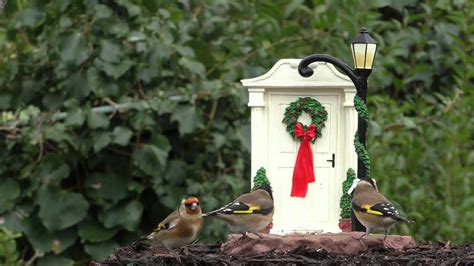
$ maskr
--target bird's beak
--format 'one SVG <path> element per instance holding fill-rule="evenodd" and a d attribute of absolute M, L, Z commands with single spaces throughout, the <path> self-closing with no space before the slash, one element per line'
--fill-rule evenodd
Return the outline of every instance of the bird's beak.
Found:
<path fill-rule="evenodd" d="M 198 209 L 199 207 L 198 203 L 194 202 L 193 204 L 192 202 L 191 209 L 192 211 L 193 209 L 193 211 Z"/>

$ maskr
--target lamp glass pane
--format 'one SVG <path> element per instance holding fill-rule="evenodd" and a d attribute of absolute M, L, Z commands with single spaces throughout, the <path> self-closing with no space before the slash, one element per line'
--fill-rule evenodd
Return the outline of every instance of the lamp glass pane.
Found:
<path fill-rule="evenodd" d="M 365 68 L 368 69 L 372 69 L 373 61 L 375 56 L 376 50 L 376 44 L 367 44 L 367 50 L 366 57 Z"/>
<path fill-rule="evenodd" d="M 355 68 L 360 69 L 366 68 L 365 67 L 365 62 L 366 44 L 364 43 L 353 43 L 353 55 L 355 63 Z"/>
<path fill-rule="evenodd" d="M 354 47 L 354 44 L 351 44 L 351 48 L 352 54 L 354 65 L 354 66 L 358 65 L 356 63 L 356 59 Z"/>

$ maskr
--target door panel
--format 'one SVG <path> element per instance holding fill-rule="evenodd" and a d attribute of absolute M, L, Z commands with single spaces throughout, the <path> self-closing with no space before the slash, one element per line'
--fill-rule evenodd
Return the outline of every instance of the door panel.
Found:
<path fill-rule="evenodd" d="M 297 231 L 306 232 L 319 230 L 333 226 L 335 213 L 337 214 L 339 207 L 339 201 L 331 200 L 330 196 L 334 191 L 336 184 L 336 170 L 328 160 L 332 159 L 332 154 L 336 153 L 337 143 L 338 95 L 310 95 L 319 102 L 328 110 L 328 118 L 322 132 L 322 137 L 317 139 L 312 145 L 316 182 L 308 184 L 308 192 L 305 198 L 297 197 L 290 197 L 292 182 L 293 169 L 296 159 L 300 141 L 294 141 L 286 130 L 286 125 L 282 121 L 285 110 L 291 102 L 295 101 L 300 97 L 307 97 L 307 94 L 302 95 L 274 94 L 270 93 L 268 109 L 270 128 L 268 143 L 269 151 L 269 173 L 274 189 L 275 205 L 274 228 L 283 228 L 286 232 Z M 309 125 L 310 119 L 309 114 L 303 113 L 298 120 L 304 124 Z"/>

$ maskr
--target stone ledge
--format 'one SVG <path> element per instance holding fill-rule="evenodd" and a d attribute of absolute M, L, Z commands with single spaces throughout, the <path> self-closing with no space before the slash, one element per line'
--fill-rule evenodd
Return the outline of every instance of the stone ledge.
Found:
<path fill-rule="evenodd" d="M 365 235 L 361 232 L 344 232 L 340 233 L 302 234 L 292 234 L 283 236 L 270 234 L 257 234 L 249 233 L 245 235 L 230 235 L 228 239 L 221 247 L 222 254 L 231 255 L 258 254 L 272 251 L 286 253 L 303 247 L 310 250 L 315 250 L 323 249 L 330 253 L 339 254 L 354 255 L 367 252 L 376 248 L 391 248 L 395 250 L 402 250 L 416 247 L 416 242 L 414 238 L 410 236 L 390 235 L 384 240 L 384 235 L 378 234 Z"/>

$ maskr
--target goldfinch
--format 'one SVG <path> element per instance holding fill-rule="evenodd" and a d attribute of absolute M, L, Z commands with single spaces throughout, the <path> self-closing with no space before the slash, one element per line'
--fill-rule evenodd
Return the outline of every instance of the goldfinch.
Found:
<path fill-rule="evenodd" d="M 215 216 L 224 220 L 232 233 L 242 233 L 251 232 L 256 233 L 267 227 L 271 223 L 274 211 L 273 199 L 271 187 L 269 184 L 261 184 L 255 191 L 241 195 L 230 203 L 219 209 L 215 210 L 203 215 L 204 216 Z"/>
<path fill-rule="evenodd" d="M 189 197 L 182 200 L 180 207 L 172 213 L 161 222 L 159 224 L 153 232 L 146 237 L 146 239 L 156 242 L 169 250 L 172 249 L 189 244 L 196 240 L 201 233 L 203 228 L 203 224 L 202 211 L 200 207 L 198 198 L 194 197 Z"/>
<path fill-rule="evenodd" d="M 363 180 L 358 179 L 354 180 L 355 187 L 352 202 L 352 206 L 354 213 L 357 218 L 366 228 L 366 234 L 369 234 L 373 230 L 383 230 L 385 233 L 385 239 L 388 234 L 390 229 L 395 223 L 400 222 L 413 223 L 413 221 L 399 214 L 399 213 L 391 203 L 381 194 L 377 190 L 375 180 Z M 348 193 L 352 192 L 351 188 Z"/>

